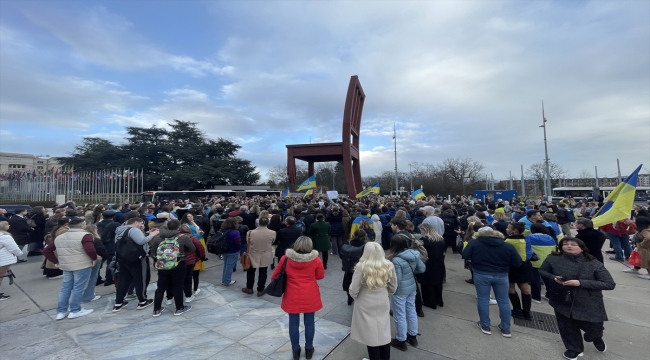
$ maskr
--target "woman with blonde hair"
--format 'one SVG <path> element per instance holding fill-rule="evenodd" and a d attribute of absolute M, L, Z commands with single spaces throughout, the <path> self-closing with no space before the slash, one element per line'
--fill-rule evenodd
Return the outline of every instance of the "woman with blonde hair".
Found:
<path fill-rule="evenodd" d="M 9 269 L 11 265 L 17 262 L 17 257 L 23 255 L 23 253 L 14 240 L 8 230 L 10 226 L 7 221 L 0 221 L 0 285 L 9 272 L 10 276 L 14 275 L 12 274 Z M 9 299 L 9 295 L 4 295 L 4 293 L 0 293 L 0 301 Z"/>
<path fill-rule="evenodd" d="M 446 245 L 443 237 L 434 230 L 433 226 L 427 223 L 422 223 L 418 228 L 422 236 L 421 240 L 424 242 L 424 246 L 428 255 L 425 272 L 416 275 L 416 277 L 421 286 L 422 297 L 423 305 L 435 309 L 439 306 L 443 308 L 444 304 L 442 298 L 443 279 L 445 275 L 445 251 Z"/>
<path fill-rule="evenodd" d="M 351 338 L 356 341 L 367 346 L 369 360 L 388 360 L 390 356 L 390 346 L 391 336 L 389 311 L 390 307 L 389 295 L 395 293 L 397 286 L 397 278 L 393 263 L 385 258 L 385 254 L 380 243 L 370 242 L 364 246 L 364 252 L 356 266 L 349 290 L 350 294 L 355 300 L 351 324 Z"/>

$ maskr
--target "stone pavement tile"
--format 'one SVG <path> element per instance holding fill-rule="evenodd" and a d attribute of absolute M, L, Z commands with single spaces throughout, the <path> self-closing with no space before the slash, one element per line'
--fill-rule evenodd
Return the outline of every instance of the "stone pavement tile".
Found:
<path fill-rule="evenodd" d="M 191 318 L 192 321 L 199 325 L 206 327 L 210 329 L 217 329 L 225 323 L 237 318 L 238 314 L 227 306 L 224 306 L 219 308 L 212 312 L 205 313 L 198 317 Z"/>
<path fill-rule="evenodd" d="M 254 309 L 260 308 L 261 307 L 268 303 L 263 300 L 256 298 L 249 297 L 245 297 L 234 301 L 229 302 L 226 307 L 230 308 L 234 311 L 239 315 L 245 314 Z"/>
<path fill-rule="evenodd" d="M 239 343 L 248 347 L 259 353 L 266 355 L 269 355 L 274 352 L 288 341 L 289 341 L 288 326 L 288 322 L 285 323 L 279 318 L 239 341 Z"/>
<path fill-rule="evenodd" d="M 340 311 L 341 308 L 347 307 L 347 297 L 345 293 L 341 290 L 338 291 L 334 290 L 328 289 L 329 292 L 321 296 L 321 300 L 323 305 L 323 308 L 316 312 L 316 315 L 321 317 L 326 315 L 333 311 Z M 350 305 L 350 309 L 352 308 Z"/>
<path fill-rule="evenodd" d="M 274 320 L 272 319 L 252 319 L 244 320 L 240 318 L 236 317 L 214 328 L 213 331 L 221 336 L 231 339 L 234 341 L 238 341 L 250 335 Z"/>
<path fill-rule="evenodd" d="M 177 359 L 189 359 L 196 360 L 207 359 L 224 349 L 235 343 L 235 341 L 222 336 L 212 331 L 208 331 L 183 342 L 166 353 L 164 358 L 172 360 Z"/>
<path fill-rule="evenodd" d="M 54 329 L 49 329 L 45 331 L 35 327 L 30 327 L 32 341 L 18 340 L 11 335 L 6 336 L 16 344 L 10 348 L 3 346 L 0 358 L 15 360 L 23 359 L 28 360 L 42 358 L 49 358 L 50 354 L 64 352 L 68 350 L 77 348 L 75 342 L 65 334 L 58 332 Z M 87 353 L 85 358 L 90 358 Z M 76 354 L 80 354 L 78 350 Z"/>
<path fill-rule="evenodd" d="M 13 348 L 31 344 L 40 341 L 49 334 L 53 334 L 59 331 L 55 323 L 44 313 L 38 313 L 29 316 L 5 322 L 0 325 L 0 348 L 3 353 Z"/>
<path fill-rule="evenodd" d="M 238 343 L 236 343 L 222 350 L 213 356 L 208 359 L 213 360 L 262 360 L 266 358 L 266 356 L 255 351 L 248 347 Z"/>
<path fill-rule="evenodd" d="M 156 359 L 164 357 L 176 348 L 191 340 L 203 337 L 209 330 L 189 323 L 179 327 L 169 326 L 170 322 L 151 326 L 157 330 L 144 336 L 133 337 L 135 341 L 123 346 L 117 347 L 117 350 L 109 352 L 97 357 L 97 359 L 105 360 L 110 359 Z M 203 338 L 207 342 L 209 338 Z"/>
<path fill-rule="evenodd" d="M 274 320 L 281 316 L 285 314 L 285 313 L 278 305 L 264 301 L 263 305 L 248 312 L 247 312 L 240 316 L 241 320 L 245 321 L 249 320 L 268 319 L 269 321 Z"/>
<path fill-rule="evenodd" d="M 351 326 L 351 322 L 353 306 L 347 306 L 347 302 L 345 304 L 338 307 L 325 315 L 322 316 L 322 318 L 330 321 L 336 323 L 349 327 Z"/>
<path fill-rule="evenodd" d="M 333 346 L 337 342 L 343 339 L 350 331 L 350 327 L 346 326 L 330 321 L 326 319 L 321 319 L 315 322 L 317 332 L 330 339 L 335 342 L 331 345 Z"/>

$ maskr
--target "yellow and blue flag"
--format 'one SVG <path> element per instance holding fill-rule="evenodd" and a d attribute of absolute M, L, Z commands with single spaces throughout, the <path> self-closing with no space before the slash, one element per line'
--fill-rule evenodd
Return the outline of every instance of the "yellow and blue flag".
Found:
<path fill-rule="evenodd" d="M 613 223 L 628 217 L 633 206 L 637 183 L 638 183 L 638 174 L 642 167 L 640 164 L 639 167 L 613 190 L 604 201 L 604 205 L 592 220 L 594 228 Z"/>
<path fill-rule="evenodd" d="M 368 187 L 358 194 L 357 193 L 356 198 L 359 198 L 367 195 L 372 193 L 377 194 L 381 193 L 380 192 L 380 182 L 378 182 Z"/>
<path fill-rule="evenodd" d="M 315 175 L 313 175 L 301 183 L 297 189 L 297 191 L 300 191 L 304 189 L 311 189 L 316 187 L 316 182 Z"/>
<path fill-rule="evenodd" d="M 427 196 L 423 193 L 422 189 L 417 189 L 419 190 L 416 190 L 409 196 L 413 199 L 417 200 L 421 198 L 425 198 Z"/>
<path fill-rule="evenodd" d="M 310 189 L 306 191 L 303 197 L 305 197 L 313 195 L 313 189 Z"/>
<path fill-rule="evenodd" d="M 359 215 L 352 221 L 352 222 L 350 234 L 354 235 L 353 234 L 360 228 L 362 221 L 367 221 L 371 225 L 371 230 L 372 228 L 374 233 L 374 229 L 372 226 L 374 222 L 369 216 Z"/>
<path fill-rule="evenodd" d="M 281 197 L 286 198 L 291 196 L 290 189 L 290 187 L 288 187 L 281 193 Z"/>

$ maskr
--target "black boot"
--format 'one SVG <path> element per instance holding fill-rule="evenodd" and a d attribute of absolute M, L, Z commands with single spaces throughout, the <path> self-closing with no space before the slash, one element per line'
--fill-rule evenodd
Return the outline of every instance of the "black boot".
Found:
<path fill-rule="evenodd" d="M 512 313 L 512 317 L 519 318 L 523 318 L 522 309 L 520 299 L 518 293 L 514 292 L 516 293 L 509 293 L 509 298 L 513 308 Z"/>
<path fill-rule="evenodd" d="M 532 295 L 528 294 L 529 295 L 523 294 L 522 293 L 523 316 L 525 320 L 532 320 L 531 311 Z"/>
<path fill-rule="evenodd" d="M 313 354 L 315 349 L 312 347 L 311 349 L 307 349 L 306 347 L 305 351 L 306 359 L 312 359 Z"/>
<path fill-rule="evenodd" d="M 295 360 L 299 360 L 301 352 L 301 348 L 297 349 L 299 350 L 292 350 L 293 358 Z"/>
<path fill-rule="evenodd" d="M 390 343 L 391 346 L 399 350 L 403 351 L 407 351 L 407 348 L 406 341 L 400 341 L 396 339 L 392 339 Z"/>
<path fill-rule="evenodd" d="M 408 335 L 407 333 L 407 337 L 406 342 L 412 346 L 414 347 L 418 347 L 417 335 Z"/>

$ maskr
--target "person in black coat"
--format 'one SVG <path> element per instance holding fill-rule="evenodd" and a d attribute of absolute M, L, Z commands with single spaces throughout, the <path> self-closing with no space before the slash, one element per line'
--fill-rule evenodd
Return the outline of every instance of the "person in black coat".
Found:
<path fill-rule="evenodd" d="M 31 240 L 31 235 L 34 231 L 28 224 L 27 220 L 25 216 L 27 212 L 25 209 L 16 209 L 14 216 L 11 217 L 8 222 L 10 226 L 9 231 L 15 241 L 17 245 L 22 246 L 29 244 Z"/>
<path fill-rule="evenodd" d="M 445 245 L 445 252 L 448 247 L 451 247 L 453 252 L 458 253 L 456 248 L 457 238 L 460 232 L 460 223 L 457 217 L 450 208 L 444 211 L 442 215 L 442 219 L 444 224 L 444 234 L 437 234 L 442 235 Z"/>
<path fill-rule="evenodd" d="M 364 246 L 369 240 L 364 229 L 359 229 L 352 235 L 352 239 L 341 247 L 339 254 L 342 258 L 344 275 L 342 284 L 343 290 L 347 293 L 348 303 L 347 301 L 349 307 L 353 304 L 354 300 L 349 294 L 349 290 L 354 272 L 354 268 L 363 254 Z M 358 252 L 358 257 L 351 257 L 354 248 L 361 248 Z M 350 256 L 350 261 L 347 258 L 343 259 L 344 256 L 347 257 Z"/>
<path fill-rule="evenodd" d="M 240 207 L 241 214 L 237 215 L 242 218 L 242 224 L 246 226 L 251 230 L 255 229 L 255 220 L 256 220 L 255 216 L 249 213 L 249 211 L 248 207 L 244 205 Z"/>
<path fill-rule="evenodd" d="M 331 212 L 327 213 L 326 220 L 330 225 L 330 230 L 329 234 L 332 245 L 332 254 L 338 257 L 339 250 L 343 244 L 343 237 L 345 232 L 342 220 L 343 216 L 342 212 L 338 208 L 337 206 L 333 206 Z"/>
<path fill-rule="evenodd" d="M 420 233 L 424 235 L 421 239 L 424 243 L 424 247 L 427 251 L 428 259 L 426 263 L 426 268 L 425 273 L 417 274 L 416 277 L 421 286 L 422 297 L 423 305 L 435 309 L 439 306 L 442 307 L 444 303 L 442 298 L 443 280 L 445 273 L 445 251 L 446 245 L 443 237 L 436 233 L 430 224 L 424 223 L 419 226 Z"/>
<path fill-rule="evenodd" d="M 27 217 L 35 222 L 36 226 L 33 228 L 34 230 L 30 235 L 30 250 L 27 256 L 39 256 L 44 246 L 45 227 L 47 221 L 46 214 L 46 210 L 41 206 L 35 206 L 32 211 Z"/>
<path fill-rule="evenodd" d="M 279 259 L 285 255 L 286 249 L 291 248 L 293 244 L 302 234 L 302 229 L 295 226 L 297 220 L 292 216 L 288 216 L 285 220 L 286 228 L 281 229 L 277 231 L 277 235 L 276 240 L 274 244 L 277 245 L 275 255 Z"/>
<path fill-rule="evenodd" d="M 298 219 L 302 219 L 304 224 L 305 224 L 305 234 L 310 234 L 310 230 L 311 226 L 315 221 L 315 217 L 308 212 L 308 208 L 306 207 L 302 207 L 300 213 L 296 216 Z"/>
<path fill-rule="evenodd" d="M 595 260 L 584 242 L 579 239 L 564 237 L 559 244 L 559 251 L 546 258 L 538 271 L 548 285 L 549 303 L 554 309 L 561 338 L 567 350 L 564 354 L 565 359 L 577 359 L 584 352 L 583 333 L 585 341 L 592 342 L 598 351 L 603 352 L 607 349 L 603 340 L 604 322 L 608 320 L 603 300 L 602 290 L 613 290 L 616 285 L 610 274 L 601 262 Z"/>
<path fill-rule="evenodd" d="M 584 218 L 579 218 L 575 224 L 577 231 L 576 239 L 577 238 L 583 241 L 589 251 L 589 254 L 596 258 L 599 262 L 604 263 L 602 248 L 606 239 L 606 235 L 599 230 L 594 229 L 592 220 Z"/>

